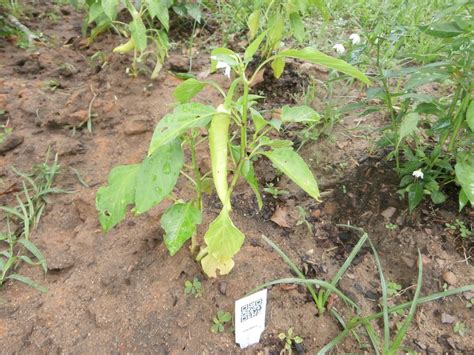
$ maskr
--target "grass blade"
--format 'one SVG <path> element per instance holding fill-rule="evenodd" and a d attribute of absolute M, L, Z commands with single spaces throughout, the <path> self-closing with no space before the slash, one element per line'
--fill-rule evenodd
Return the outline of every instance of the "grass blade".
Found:
<path fill-rule="evenodd" d="M 419 267 L 417 284 L 414 297 L 411 305 L 409 313 L 407 317 L 402 326 L 396 335 L 395 339 L 391 345 L 388 354 L 396 354 L 400 346 L 402 341 L 404 338 L 412 320 L 415 314 L 418 303 L 419 295 L 421 290 L 422 282 L 423 267 L 422 262 L 422 257 L 420 252 L 418 249 L 418 269 Z"/>
<path fill-rule="evenodd" d="M 29 252 L 34 255 L 42 267 L 45 273 L 47 272 L 47 265 L 46 260 L 44 256 L 41 252 L 33 243 L 28 240 L 24 239 L 20 239 L 19 238 L 18 243 L 22 244 Z"/>
<path fill-rule="evenodd" d="M 291 284 L 291 283 L 308 285 L 307 284 L 313 285 L 317 285 L 323 288 L 328 289 L 335 293 L 343 300 L 355 308 L 360 312 L 360 309 L 355 302 L 354 302 L 347 296 L 335 287 L 329 283 L 325 281 L 314 279 L 290 278 L 282 278 L 284 279 L 279 279 L 267 282 L 257 287 L 248 293 L 250 294 L 254 293 L 262 289 L 273 285 L 282 284 Z"/>
<path fill-rule="evenodd" d="M 383 354 L 387 353 L 390 342 L 390 327 L 388 313 L 389 315 L 388 308 L 388 289 L 383 272 L 383 271 L 378 254 L 375 248 L 370 239 L 369 238 L 369 242 L 373 251 L 380 279 L 382 292 L 382 307 L 383 311 L 384 333 L 384 343 L 383 350 L 384 348 Z"/>
<path fill-rule="evenodd" d="M 19 281 L 29 286 L 34 288 L 39 291 L 43 293 L 45 293 L 48 291 L 47 288 L 44 287 L 36 283 L 27 277 L 19 274 L 12 274 L 10 275 L 5 278 L 10 279 L 11 279 Z"/>

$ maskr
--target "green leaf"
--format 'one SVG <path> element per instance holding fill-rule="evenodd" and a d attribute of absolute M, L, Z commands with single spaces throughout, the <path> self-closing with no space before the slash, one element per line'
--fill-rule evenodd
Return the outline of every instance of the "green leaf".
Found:
<path fill-rule="evenodd" d="M 398 140 L 397 146 L 401 143 L 404 138 L 410 135 L 415 132 L 419 121 L 419 117 L 418 113 L 414 112 L 411 112 L 404 116 L 401 123 L 399 131 Z"/>
<path fill-rule="evenodd" d="M 38 261 L 42 267 L 45 273 L 47 272 L 47 265 L 46 260 L 42 253 L 41 252 L 33 243 L 26 239 L 20 239 L 19 238 L 18 243 L 22 244 L 30 253 L 34 255 L 34 256 Z"/>
<path fill-rule="evenodd" d="M 176 107 L 173 112 L 163 117 L 157 125 L 154 131 L 150 144 L 148 155 L 152 155 L 156 149 L 163 145 L 168 143 L 178 137 L 190 128 L 196 128 L 205 127 L 210 121 L 212 115 L 216 113 L 215 107 L 205 105 L 198 103 L 186 103 Z"/>
<path fill-rule="evenodd" d="M 319 189 L 316 181 L 311 171 L 302 158 L 291 148 L 279 148 L 271 151 L 263 152 L 261 153 L 272 161 L 273 164 L 313 198 L 319 201 L 320 197 Z"/>
<path fill-rule="evenodd" d="M 244 241 L 245 235 L 238 229 L 237 229 L 230 218 L 228 210 L 224 207 L 219 215 L 209 226 L 209 228 L 204 237 L 207 247 L 208 253 L 220 263 L 230 260 L 240 249 Z"/>
<path fill-rule="evenodd" d="M 116 16 L 118 7 L 120 0 L 102 0 L 101 4 L 104 12 L 110 20 L 114 20 Z"/>
<path fill-rule="evenodd" d="M 454 22 L 433 24 L 428 26 L 423 26 L 422 29 L 428 34 L 434 37 L 443 38 L 448 38 L 455 37 L 459 35 L 464 33 L 464 31 L 457 23 L 453 21 Z"/>
<path fill-rule="evenodd" d="M 244 61 L 246 62 L 250 62 L 250 61 L 257 51 L 266 35 L 266 31 L 265 31 L 258 36 L 246 49 L 244 55 Z"/>
<path fill-rule="evenodd" d="M 104 12 L 104 10 L 101 4 L 99 3 L 95 3 L 90 6 L 88 16 L 88 22 L 89 24 L 95 21 L 103 15 L 105 15 Z"/>
<path fill-rule="evenodd" d="M 196 231 L 196 225 L 201 223 L 202 219 L 201 213 L 199 209 L 193 206 L 191 202 L 186 203 L 176 203 L 167 209 L 161 218 L 160 223 L 165 232 L 164 242 L 172 257 Z"/>
<path fill-rule="evenodd" d="M 109 174 L 107 186 L 100 187 L 96 196 L 96 207 L 99 213 L 99 221 L 104 231 L 108 231 L 117 224 L 125 217 L 127 206 L 134 202 L 135 190 L 135 180 L 141 164 L 135 164 L 133 165 L 124 165 L 115 167 Z"/>
<path fill-rule="evenodd" d="M 167 31 L 169 31 L 169 4 L 167 4 L 167 1 L 155 0 L 146 0 L 146 1 L 150 15 L 153 18 L 158 18 L 158 19 L 165 29 Z"/>
<path fill-rule="evenodd" d="M 330 19 L 330 14 L 328 9 L 323 0 L 309 0 L 308 2 L 312 5 L 316 6 L 321 13 L 323 17 L 324 20 L 326 21 Z"/>
<path fill-rule="evenodd" d="M 263 205 L 263 203 L 259 188 L 252 161 L 251 161 L 247 159 L 243 162 L 242 169 L 241 171 L 243 176 L 251 188 L 254 193 L 256 197 L 258 206 L 260 210 L 262 209 Z"/>
<path fill-rule="evenodd" d="M 34 288 L 40 292 L 44 293 L 48 292 L 48 289 L 31 280 L 31 279 L 25 276 L 18 274 L 12 274 L 8 276 L 7 275 L 6 279 L 16 280 L 21 282 L 33 288 Z"/>
<path fill-rule="evenodd" d="M 459 198 L 458 196 L 459 202 L 459 211 L 463 211 L 461 210 L 466 206 L 469 201 L 469 200 L 466 194 L 462 188 L 459 193 Z"/>
<path fill-rule="evenodd" d="M 298 12 L 292 12 L 289 17 L 290 21 L 290 25 L 292 30 L 295 37 L 300 43 L 304 41 L 306 34 L 303 22 Z"/>
<path fill-rule="evenodd" d="M 158 204 L 171 193 L 176 183 L 180 173 L 181 168 L 184 162 L 184 157 L 180 139 L 176 139 L 156 149 L 152 155 L 146 158 L 142 163 L 136 177 L 135 188 L 135 207 L 134 211 L 138 214 L 144 213 Z"/>
<path fill-rule="evenodd" d="M 277 12 L 271 17 L 268 22 L 268 26 L 269 30 L 267 40 L 270 46 L 271 50 L 275 50 L 280 46 L 280 42 L 282 38 L 285 28 L 285 20 L 282 14 Z"/>
<path fill-rule="evenodd" d="M 446 198 L 446 195 L 440 191 L 431 191 L 431 199 L 433 203 L 438 204 L 445 202 Z"/>
<path fill-rule="evenodd" d="M 343 60 L 329 56 L 317 50 L 310 47 L 307 47 L 301 50 L 293 49 L 285 50 L 279 53 L 275 56 L 288 57 L 304 60 L 312 63 L 321 65 L 341 72 L 358 79 L 366 84 L 370 84 L 370 80 L 361 72 L 357 69 Z"/>
<path fill-rule="evenodd" d="M 146 29 L 140 16 L 138 15 L 134 16 L 132 22 L 130 22 L 129 27 L 130 32 L 133 39 L 135 43 L 136 49 L 141 52 L 142 52 L 146 49 L 147 45 L 147 40 Z"/>
<path fill-rule="evenodd" d="M 176 87 L 174 94 L 175 98 L 182 104 L 187 102 L 193 98 L 197 94 L 208 84 L 192 78 L 185 81 Z"/>
<path fill-rule="evenodd" d="M 285 66 L 285 58 L 283 57 L 276 57 L 271 63 L 271 67 L 273 71 L 275 79 L 276 78 L 280 78 L 283 73 Z"/>
<path fill-rule="evenodd" d="M 474 132 L 474 101 L 473 99 L 470 103 L 466 112 L 466 121 L 471 131 Z"/>
<path fill-rule="evenodd" d="M 258 111 L 252 108 L 250 108 L 250 110 L 251 118 L 254 124 L 255 129 L 255 133 L 258 134 L 264 127 L 268 125 L 268 123 Z"/>
<path fill-rule="evenodd" d="M 256 35 L 258 31 L 260 24 L 260 9 L 256 9 L 248 18 L 247 23 L 249 30 L 249 35 L 250 39 L 253 39 Z"/>
<path fill-rule="evenodd" d="M 456 178 L 470 203 L 474 205 L 474 154 L 467 155 L 467 154 L 458 158 L 455 168 Z"/>
<path fill-rule="evenodd" d="M 202 14 L 201 7 L 198 1 L 194 3 L 189 3 L 185 4 L 185 7 L 188 15 L 192 18 L 197 22 L 199 23 L 201 22 Z"/>
<path fill-rule="evenodd" d="M 281 118 L 282 122 L 307 122 L 316 123 L 320 121 L 320 117 L 318 113 L 314 110 L 307 106 L 300 106 L 292 107 L 285 105 L 282 110 Z"/>
<path fill-rule="evenodd" d="M 418 182 L 412 184 L 407 187 L 409 209 L 410 213 L 415 209 L 422 200 L 423 198 L 423 187 L 422 183 Z"/>
<path fill-rule="evenodd" d="M 218 60 L 219 61 L 223 62 L 231 66 L 237 65 L 239 63 L 238 59 L 238 55 L 233 51 L 227 48 L 223 48 L 219 47 L 221 48 L 215 48 L 215 49 L 211 51 L 211 72 L 215 72 Z"/>

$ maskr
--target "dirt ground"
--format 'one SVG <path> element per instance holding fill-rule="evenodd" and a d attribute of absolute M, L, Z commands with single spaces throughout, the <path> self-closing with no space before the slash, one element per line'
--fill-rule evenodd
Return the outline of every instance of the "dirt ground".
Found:
<path fill-rule="evenodd" d="M 206 278 L 186 247 L 170 258 L 163 242 L 159 219 L 167 205 L 163 205 L 138 218 L 131 215 L 107 235 L 101 231 L 95 209 L 95 192 L 104 184 L 111 167 L 142 161 L 155 125 L 173 106 L 173 87 L 180 83 L 168 70 L 186 70 L 188 61 L 183 54 L 184 45 L 177 43 L 160 77 L 152 82 L 145 76 L 130 78 L 124 70 L 131 63 L 127 57 L 109 54 L 118 41 L 113 34 L 102 35 L 91 46 L 85 46 L 81 34 L 82 15 L 67 7 L 57 8 L 62 17 L 55 23 L 40 15 L 54 9 L 48 2 L 39 2 L 26 24 L 42 32 L 49 40 L 32 50 L 24 50 L 0 38 L 0 108 L 5 110 L 17 144 L 0 155 L 0 204 L 12 205 L 15 195 L 4 191 L 19 181 L 11 167 L 28 172 L 34 164 L 43 162 L 49 147 L 59 155 L 61 171 L 55 184 L 74 193 L 52 195 L 32 240 L 45 255 L 49 270 L 45 276 L 39 268 L 22 266 L 20 272 L 47 287 L 46 295 L 17 282 L 8 282 L 0 290 L 0 353 L 171 353 L 176 354 L 217 353 L 278 354 L 283 346 L 277 335 L 291 327 L 304 339 L 304 352 L 316 352 L 342 330 L 329 313 L 319 316 L 302 287 L 274 286 L 269 291 L 266 329 L 259 344 L 242 351 L 234 342 L 233 332 L 214 334 L 210 332 L 211 321 L 219 309 L 232 312 L 235 301 L 257 286 L 272 279 L 292 276 L 287 266 L 260 237 L 263 233 L 283 248 L 293 260 L 311 275 L 328 281 L 342 264 L 357 240 L 356 235 L 336 227 L 337 223 L 350 223 L 366 229 L 378 249 L 387 278 L 400 284 L 407 291 L 391 300 L 397 304 L 412 298 L 417 275 L 417 248 L 425 255 L 422 295 L 442 291 L 444 271 L 452 271 L 457 278 L 456 286 L 474 284 L 471 245 L 460 244 L 459 237 L 446 231 L 445 223 L 460 218 L 472 226 L 474 213 L 468 209 L 458 216 L 455 195 L 440 207 L 426 203 L 409 216 L 406 204 L 396 193 L 398 181 L 391 165 L 369 150 L 376 136 L 363 128 L 381 126 L 384 118 L 376 114 L 362 118 L 353 112 L 344 116 L 329 136 L 305 144 L 301 152 L 317 177 L 324 197 L 321 203 L 315 202 L 284 178 L 279 179 L 269 163 L 262 161 L 256 166 L 261 185 L 271 182 L 291 193 L 277 199 L 265 194 L 265 207 L 259 212 L 251 191 L 243 184 L 239 185 L 233 203 L 233 221 L 246 235 L 246 242 L 235 259 L 236 266 L 230 275 L 216 279 Z M 419 353 L 474 353 L 474 311 L 465 307 L 472 294 L 464 294 L 420 306 L 404 344 Z M 365 247 L 340 284 L 340 288 L 360 305 L 366 314 L 377 311 L 380 294 L 378 276 L 372 254 Z M 270 96 L 265 104 L 267 108 L 292 101 L 308 72 L 300 73 L 296 63 L 278 85 L 268 78 L 258 87 L 259 91 L 281 90 L 282 95 Z M 208 44 L 197 37 L 193 73 L 208 70 Z M 209 222 L 220 212 L 216 197 L 210 196 L 205 204 L 208 208 L 198 233 L 201 238 Z M 183 284 L 194 277 L 201 278 L 204 297 L 196 298 L 184 295 Z M 452 331 L 453 325 L 440 322 L 444 312 L 467 324 L 468 332 L 463 338 Z M 286 210 L 289 228 L 283 228 L 270 220 L 276 209 Z M 335 353 L 361 352 L 356 342 L 349 337 Z M 303 224 L 296 225 L 298 218 L 297 205 L 306 209 L 312 232 Z M 88 59 L 99 51 L 105 53 L 108 64 L 102 69 Z M 201 102 L 217 104 L 218 97 L 210 90 L 198 95 Z M 185 180 L 181 180 L 174 191 L 182 198 L 191 196 Z M 357 98 L 359 86 L 349 89 L 339 88 L 339 95 Z M 87 119 L 90 106 L 93 116 L 91 133 L 84 127 L 74 129 Z M 214 74 L 209 77 L 225 84 L 224 76 Z M 82 185 L 73 169 L 78 171 L 89 187 Z M 324 97 L 313 103 L 316 108 L 323 108 Z M 209 165 L 208 156 L 202 151 L 202 165 Z M 59 81 L 60 87 L 53 91 L 48 83 Z M 296 141 L 296 134 L 290 129 L 285 134 Z M 336 300 L 333 307 L 344 309 L 343 302 Z M 395 230 L 385 228 L 389 222 L 397 226 Z M 315 71 L 324 80 L 324 73 Z"/>

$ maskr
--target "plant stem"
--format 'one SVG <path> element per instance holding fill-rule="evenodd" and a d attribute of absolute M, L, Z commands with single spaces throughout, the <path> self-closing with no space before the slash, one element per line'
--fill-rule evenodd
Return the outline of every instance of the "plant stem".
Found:
<path fill-rule="evenodd" d="M 470 99 L 470 95 L 468 93 L 464 92 L 464 96 L 462 100 L 461 106 L 456 116 L 455 117 L 453 135 L 452 133 L 451 138 L 448 147 L 448 152 L 452 152 L 454 148 L 456 141 L 456 139 L 459 133 L 464 117 L 466 113 L 467 107 L 469 103 Z"/>

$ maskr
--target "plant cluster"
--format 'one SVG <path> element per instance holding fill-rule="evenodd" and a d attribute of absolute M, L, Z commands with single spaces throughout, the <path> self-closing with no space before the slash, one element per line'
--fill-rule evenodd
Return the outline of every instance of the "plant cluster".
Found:
<path fill-rule="evenodd" d="M 342 60 L 328 56 L 312 48 L 282 50 L 265 59 L 249 76 L 249 65 L 267 35 L 264 31 L 249 45 L 242 56 L 227 48 L 216 48 L 211 53 L 211 70 L 222 69 L 229 79 L 235 73 L 235 77 L 226 93 L 216 82 L 190 78 L 176 88 L 175 94 L 178 104 L 171 113 L 162 118 L 155 128 L 150 144 L 147 157 L 139 164 L 118 166 L 110 172 L 108 186 L 100 188 L 97 194 L 96 204 L 102 229 L 108 231 L 125 217 L 128 205 L 133 204 L 135 214 L 144 213 L 170 196 L 175 201 L 161 217 L 161 224 L 165 232 L 165 243 L 171 255 L 175 254 L 188 239 L 192 238 L 192 250 L 197 251 L 197 243 L 194 237 L 197 225 L 201 223 L 203 210 L 203 196 L 211 176 L 214 183 L 215 191 L 222 205 L 221 212 L 210 225 L 204 236 L 205 246 L 201 247 L 196 257 L 209 277 L 216 277 L 218 270 L 222 275 L 229 273 L 234 265 L 233 257 L 240 249 L 244 241 L 244 235 L 231 221 L 231 199 L 233 191 L 240 177 L 244 178 L 254 192 L 260 209 L 263 204 L 254 169 L 254 161 L 263 157 L 269 160 L 312 198 L 319 200 L 319 191 L 317 183 L 310 169 L 301 157 L 292 147 L 292 141 L 270 138 L 270 132 L 278 134 L 281 126 L 290 123 L 318 122 L 320 118 L 318 113 L 308 106 L 282 107 L 280 120 L 268 120 L 256 109 L 256 104 L 261 97 L 249 93 L 258 72 L 270 62 L 276 77 L 281 75 L 287 58 L 294 58 L 325 66 L 337 70 L 369 84 L 365 75 Z M 221 93 L 223 103 L 216 107 L 189 101 L 207 85 Z M 190 181 L 196 193 L 193 201 L 183 201 L 171 194 L 180 174 Z M 211 172 L 202 172 L 196 161 L 196 147 L 207 140 L 211 159 Z M 191 159 L 190 163 L 185 162 L 184 148 L 190 151 Z M 207 130 L 207 135 L 202 135 L 202 129 Z"/>
<path fill-rule="evenodd" d="M 13 168 L 13 170 L 22 180 L 22 193 L 16 195 L 17 205 L 13 207 L 5 206 L 0 206 L 0 211 L 4 212 L 2 218 L 6 223 L 6 229 L 0 232 L 0 286 L 8 280 L 16 280 L 24 283 L 42 292 L 46 292 L 45 288 L 27 277 L 18 273 L 17 270 L 21 263 L 25 263 L 35 266 L 41 266 L 44 272 L 47 273 L 47 264 L 43 255 L 30 239 L 32 234 L 38 225 L 47 202 L 48 202 L 47 196 L 54 193 L 63 193 L 68 192 L 53 187 L 54 179 L 58 172 L 60 167 L 57 161 L 57 155 L 54 159 L 51 165 L 49 165 L 48 153 L 45 163 L 35 166 L 31 174 L 27 174 L 20 172 Z M 13 224 L 17 228 L 12 228 Z"/>
<path fill-rule="evenodd" d="M 196 22 L 201 22 L 201 2 L 172 0 L 146 0 L 142 1 L 120 0 L 86 0 L 85 4 L 87 8 L 88 15 L 84 22 L 83 32 L 88 32 L 88 26 L 92 24 L 89 40 L 92 41 L 99 34 L 111 28 L 126 38 L 126 42 L 114 48 L 113 52 L 124 54 L 129 52 L 133 53 L 132 75 L 137 75 L 139 70 L 138 64 L 145 62 L 147 57 L 153 57 L 155 62 L 154 68 L 150 75 L 152 79 L 158 76 L 168 52 L 170 46 L 168 36 L 170 28 L 170 10 L 181 16 L 191 16 Z M 124 9 L 129 13 L 129 21 L 124 23 L 118 15 Z"/>

